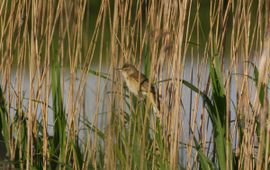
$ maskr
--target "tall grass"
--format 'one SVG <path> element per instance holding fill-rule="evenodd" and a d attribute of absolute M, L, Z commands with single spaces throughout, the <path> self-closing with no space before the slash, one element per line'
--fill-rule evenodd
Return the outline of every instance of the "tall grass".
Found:
<path fill-rule="evenodd" d="M 270 36 L 269 2 L 261 0 L 251 1 L 242 0 L 236 1 L 174 1 L 137 0 L 115 1 L 102 0 L 98 2 L 83 0 L 76 1 L 68 0 L 29 1 L 23 0 L 17 1 L 1 0 L 0 6 L 0 168 L 37 169 L 268 169 L 269 161 L 269 82 L 270 62 L 269 58 Z M 133 64 L 145 74 L 156 88 L 160 99 L 160 111 L 159 116 L 154 112 L 149 101 L 145 99 L 139 99 L 128 91 L 116 69 L 128 62 Z M 88 98 L 94 99 L 90 104 Z"/>

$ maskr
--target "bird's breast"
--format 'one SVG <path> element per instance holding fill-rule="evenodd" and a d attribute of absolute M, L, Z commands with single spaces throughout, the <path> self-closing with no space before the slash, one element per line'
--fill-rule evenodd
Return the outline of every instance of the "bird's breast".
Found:
<path fill-rule="evenodd" d="M 130 92 L 137 96 L 138 96 L 138 93 L 140 89 L 139 88 L 139 83 L 133 79 L 127 79 L 126 82 L 128 88 Z"/>

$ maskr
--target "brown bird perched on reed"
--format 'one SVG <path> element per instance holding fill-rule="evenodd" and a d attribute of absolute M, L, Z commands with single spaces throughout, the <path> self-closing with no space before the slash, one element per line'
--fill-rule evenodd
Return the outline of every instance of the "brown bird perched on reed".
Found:
<path fill-rule="evenodd" d="M 137 69 L 134 65 L 130 64 L 124 64 L 123 67 L 118 69 L 122 74 L 126 83 L 127 86 L 130 92 L 134 94 L 136 96 L 140 98 L 143 96 L 147 98 L 153 106 L 155 112 L 159 112 L 160 111 L 159 100 L 158 96 L 155 90 L 154 86 L 149 84 L 149 81 L 144 74 L 143 74 L 139 71 Z M 149 88 L 150 86 L 150 90 Z"/>

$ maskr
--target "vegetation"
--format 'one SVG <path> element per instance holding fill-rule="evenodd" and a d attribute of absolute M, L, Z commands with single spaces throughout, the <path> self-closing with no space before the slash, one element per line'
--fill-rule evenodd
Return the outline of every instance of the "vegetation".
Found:
<path fill-rule="evenodd" d="M 270 59 L 269 61 L 270 28 L 269 9 L 270 5 L 269 1 L 248 1 L 244 0 L 234 1 L 172 1 L 138 0 L 114 1 L 102 0 L 95 3 L 85 0 L 74 1 L 70 0 L 29 1 L 25 0 L 18 1 L 2 0 L 0 6 L 0 168 L 37 169 L 222 169 L 269 169 L 270 143 L 269 123 L 270 119 L 269 96 Z M 132 63 L 141 69 L 158 90 L 160 98 L 160 117 L 155 113 L 146 99 L 142 101 L 130 94 L 116 68 L 120 67 L 127 62 Z"/>

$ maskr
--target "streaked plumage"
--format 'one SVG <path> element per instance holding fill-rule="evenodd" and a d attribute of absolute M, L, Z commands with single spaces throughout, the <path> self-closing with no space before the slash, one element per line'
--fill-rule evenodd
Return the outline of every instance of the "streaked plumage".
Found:
<path fill-rule="evenodd" d="M 122 68 L 119 69 L 121 72 L 124 78 L 128 88 L 132 94 L 133 93 L 136 96 L 140 97 L 142 96 L 146 96 L 151 103 L 158 112 L 159 110 L 159 102 L 158 95 L 156 95 L 156 93 L 155 88 L 151 85 L 149 84 L 149 80 L 146 77 L 146 76 L 139 72 L 134 65 L 128 64 L 124 64 Z"/>

